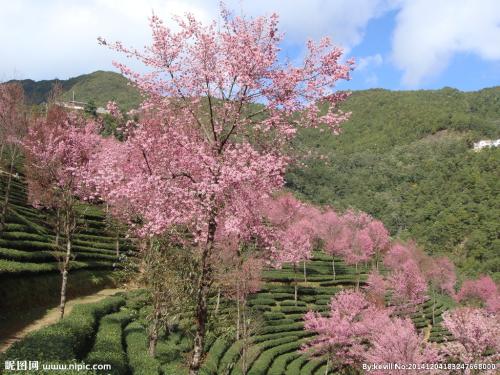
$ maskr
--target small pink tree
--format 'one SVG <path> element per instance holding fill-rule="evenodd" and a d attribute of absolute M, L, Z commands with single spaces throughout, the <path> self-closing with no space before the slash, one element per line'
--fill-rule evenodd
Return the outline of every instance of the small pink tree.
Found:
<path fill-rule="evenodd" d="M 276 251 L 273 257 L 273 263 L 276 267 L 280 267 L 285 263 L 292 263 L 294 272 L 294 299 L 297 303 L 298 287 L 298 283 L 296 275 L 297 265 L 311 258 L 316 232 L 314 218 L 317 217 L 317 211 L 299 201 L 289 193 L 285 193 L 267 202 L 263 206 L 263 213 L 274 229 Z"/>
<path fill-rule="evenodd" d="M 385 298 L 387 291 L 388 283 L 380 273 L 376 270 L 372 270 L 367 279 L 366 286 L 364 289 L 369 300 L 374 303 L 381 307 L 385 306 Z"/>
<path fill-rule="evenodd" d="M 442 362 L 442 357 L 437 347 L 424 340 L 423 334 L 418 334 L 413 323 L 409 318 L 403 319 L 395 318 L 390 321 L 379 334 L 373 335 L 368 350 L 364 352 L 363 356 L 364 362 L 383 365 L 392 363 L 405 364 L 430 364 Z M 437 373 L 439 370 L 404 370 L 384 369 L 369 372 L 377 375 L 394 374 L 430 374 Z"/>
<path fill-rule="evenodd" d="M 390 321 L 389 310 L 380 308 L 366 299 L 363 293 L 353 291 L 342 291 L 332 297 L 329 316 L 325 317 L 310 311 L 304 317 L 304 328 L 317 334 L 313 339 L 303 346 L 302 350 L 317 355 L 327 355 L 328 359 L 326 372 L 331 364 L 335 368 L 342 368 L 346 366 L 358 367 L 363 360 L 364 353 L 373 337 L 382 333 L 383 329 Z"/>
<path fill-rule="evenodd" d="M 500 350 L 500 321 L 495 314 L 490 314 L 482 309 L 466 307 L 462 307 L 454 310 L 448 311 L 443 314 L 443 324 L 453 336 L 453 341 L 446 343 L 445 348 L 446 352 L 454 361 L 462 363 L 498 363 Z M 472 369 L 467 369 L 465 373 L 470 374 Z M 497 372 L 493 369 L 492 374 Z M 480 373 L 490 373 L 486 371 Z"/>
<path fill-rule="evenodd" d="M 247 299 L 249 295 L 258 291 L 261 287 L 261 274 L 263 267 L 263 260 L 250 256 L 245 257 L 232 255 L 231 259 L 224 255 L 223 260 L 225 260 L 224 265 L 227 269 L 222 271 L 220 283 L 223 295 L 232 300 L 236 301 L 237 310 L 236 325 L 236 340 L 240 340 L 240 333 L 241 327 L 243 336 L 246 337 L 246 325 Z M 231 253 L 225 253 L 228 255 Z"/>
<path fill-rule="evenodd" d="M 343 223 L 340 216 L 332 209 L 328 208 L 320 217 L 318 226 L 320 237 L 323 241 L 324 251 L 328 254 L 332 256 L 332 273 L 334 281 L 336 277 L 335 260 L 335 256 L 341 256 L 346 245 L 340 240 L 340 234 L 343 228 Z"/>
<path fill-rule="evenodd" d="M 373 219 L 366 213 L 349 210 L 342 215 L 342 228 L 336 239 L 338 249 L 342 255 L 345 262 L 350 265 L 355 265 L 356 273 L 356 289 L 359 290 L 360 274 L 359 267 L 359 263 L 368 261 L 375 254 L 375 244 L 369 232 L 368 226 Z"/>
<path fill-rule="evenodd" d="M 454 287 L 456 283 L 456 277 L 454 265 L 448 257 L 443 256 L 438 258 L 428 257 L 423 266 L 423 273 L 431 289 L 432 301 L 432 320 L 434 326 L 435 324 L 436 292 L 446 293 L 451 296 L 455 295 Z"/>
<path fill-rule="evenodd" d="M 411 311 L 417 305 L 421 303 L 425 300 L 427 289 L 427 284 L 415 260 L 409 259 L 395 270 L 394 269 L 389 277 L 389 282 L 392 287 L 392 303 L 398 305 L 402 313 Z"/>
<path fill-rule="evenodd" d="M 47 118 L 41 118 L 31 124 L 29 131 L 23 143 L 27 161 L 26 168 L 30 201 L 34 206 L 54 209 L 62 219 L 62 225 L 66 243 L 66 252 L 61 265 L 62 282 L 61 286 L 60 317 L 64 316 L 69 269 L 72 256 L 72 242 L 74 233 L 77 228 L 77 214 L 76 207 L 78 202 L 75 196 L 79 190 L 80 182 L 77 171 L 85 168 L 98 143 L 98 139 L 95 133 L 96 127 L 94 123 L 87 123 L 85 119 L 74 114 L 63 114 L 56 109 L 57 113 L 53 116 L 50 112 Z"/>
<path fill-rule="evenodd" d="M 390 242 L 390 236 L 389 232 L 385 227 L 381 221 L 374 219 L 368 223 L 367 228 L 368 234 L 373 244 L 374 250 L 375 265 L 377 270 L 379 269 L 379 263 L 382 259 L 385 253 L 389 250 Z"/>
<path fill-rule="evenodd" d="M 490 276 L 484 275 L 475 280 L 465 280 L 456 297 L 457 302 L 468 302 L 474 304 L 481 304 L 485 306 L 489 312 L 496 313 L 500 312 L 499 300 L 500 298 L 497 284 L 492 280 Z"/>

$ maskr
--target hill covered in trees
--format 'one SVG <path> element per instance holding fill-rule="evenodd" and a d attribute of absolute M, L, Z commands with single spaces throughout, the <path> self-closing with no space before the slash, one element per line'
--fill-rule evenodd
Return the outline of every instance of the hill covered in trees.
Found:
<path fill-rule="evenodd" d="M 308 168 L 297 167 L 289 171 L 287 178 L 288 186 L 305 198 L 316 203 L 332 205 L 342 210 L 350 206 L 367 212 L 382 220 L 394 237 L 413 238 L 429 252 L 436 254 L 443 253 L 450 255 L 467 274 L 494 272 L 498 279 L 500 246 L 499 233 L 500 201 L 499 197 L 500 149 L 486 149 L 476 153 L 472 149 L 472 143 L 480 139 L 500 138 L 500 86 L 475 92 L 462 92 L 450 88 L 434 91 L 419 91 L 397 92 L 379 89 L 355 92 L 342 106 L 343 110 L 352 111 L 352 117 L 343 125 L 343 133 L 339 136 L 312 130 L 302 131 L 295 145 L 316 156 L 306 161 Z"/>
<path fill-rule="evenodd" d="M 75 100 L 83 102 L 94 101 L 97 106 L 104 106 L 108 101 L 112 100 L 118 102 L 122 108 L 126 110 L 137 107 L 141 100 L 140 95 L 136 89 L 128 84 L 128 80 L 120 74 L 114 72 L 102 71 L 97 71 L 92 73 L 82 75 L 65 80 L 54 79 L 50 80 L 34 81 L 29 79 L 17 81 L 23 86 L 28 103 L 33 104 L 39 104 L 46 102 L 49 94 L 55 84 L 60 84 L 63 91 L 62 100 L 72 100 L 74 91 Z"/>

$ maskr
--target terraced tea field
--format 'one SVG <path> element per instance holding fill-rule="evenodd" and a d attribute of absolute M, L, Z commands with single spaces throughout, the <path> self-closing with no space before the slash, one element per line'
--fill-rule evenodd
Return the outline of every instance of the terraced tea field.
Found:
<path fill-rule="evenodd" d="M 13 180 L 5 227 L 0 236 L 0 324 L 12 314 L 19 314 L 37 307 L 46 307 L 57 303 L 60 286 L 59 258 L 65 253 L 63 237 L 59 242 L 60 246 L 56 246 L 56 237 L 50 221 L 55 219 L 51 213 L 33 208 L 27 203 L 26 186 L 21 177 Z M 104 212 L 98 207 L 83 204 L 79 209 L 81 214 L 79 229 L 73 241 L 73 258 L 70 269 L 69 296 L 84 295 L 114 283 L 110 273 L 117 267 L 119 261 L 116 250 L 117 240 L 121 254 L 134 255 L 133 248 L 130 242 L 123 238 L 118 238 L 107 226 Z M 1 181 L 4 187 L 5 181 Z"/>
<path fill-rule="evenodd" d="M 308 354 L 300 352 L 301 345 L 311 338 L 311 334 L 303 329 L 303 316 L 309 309 L 327 314 L 331 296 L 343 288 L 353 288 L 356 283 L 355 271 L 338 260 L 336 264 L 337 277 L 334 281 L 331 272 L 331 258 L 317 252 L 307 264 L 307 282 L 301 272 L 294 273 L 289 265 L 280 270 L 268 270 L 264 272 L 265 282 L 261 291 L 251 296 L 248 303 L 253 316 L 258 323 L 249 337 L 235 341 L 234 335 L 209 335 L 206 345 L 207 356 L 200 373 L 206 375 L 237 375 L 245 373 L 251 375 L 286 375 L 325 374 L 325 358 L 311 358 Z M 90 363 L 110 363 L 113 367 L 112 374 L 176 375 L 188 374 L 184 365 L 191 349 L 192 333 L 185 329 L 192 324 L 188 311 L 180 318 L 179 323 L 171 326 L 169 332 L 162 332 L 158 345 L 155 359 L 148 357 L 148 340 L 147 317 L 151 310 L 145 291 L 139 290 L 106 299 L 98 303 L 79 306 L 63 321 L 29 335 L 22 341 L 16 344 L 4 356 L 10 359 L 27 357 L 47 360 L 70 361 L 74 359 Z M 427 300 L 412 317 L 418 327 L 427 331 L 428 338 L 433 341 L 442 341 L 446 333 L 438 324 L 429 330 L 432 324 L 432 304 Z M 222 301 L 218 314 L 229 324 L 234 321 L 234 306 L 232 302 Z M 438 303 L 435 313 L 437 323 L 445 306 Z M 297 279 L 297 303 L 294 299 L 295 279 Z M 211 301 L 212 313 L 215 313 L 215 296 Z M 366 277 L 362 268 L 361 287 Z"/>

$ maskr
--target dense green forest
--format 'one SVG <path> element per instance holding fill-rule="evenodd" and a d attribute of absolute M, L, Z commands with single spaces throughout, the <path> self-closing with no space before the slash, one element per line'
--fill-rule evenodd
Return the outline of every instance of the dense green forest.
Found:
<path fill-rule="evenodd" d="M 472 151 L 473 141 L 500 138 L 500 87 L 467 93 L 450 88 L 434 91 L 419 91 L 397 92 L 378 89 L 354 92 L 341 109 L 352 112 L 352 117 L 344 126 L 340 137 L 313 130 L 302 132 L 295 146 L 305 152 L 312 150 L 314 156 L 306 161 L 308 168 L 297 167 L 289 171 L 287 178 L 288 186 L 306 199 L 321 204 L 329 204 L 342 209 L 352 206 L 367 212 L 382 220 L 388 227 L 393 235 L 402 238 L 413 238 L 428 251 L 435 254 L 444 253 L 450 255 L 466 274 L 493 272 L 498 280 L 500 268 L 500 194 L 500 149 L 485 149 L 479 152 Z"/>
<path fill-rule="evenodd" d="M 103 71 L 97 71 L 92 73 L 82 75 L 65 80 L 54 79 L 52 80 L 34 81 L 29 79 L 19 81 L 22 85 L 24 89 L 28 103 L 33 104 L 40 104 L 47 101 L 50 92 L 55 84 L 60 84 L 63 91 L 63 100 L 71 100 L 74 92 L 76 101 L 87 102 L 92 101 L 98 106 L 104 106 L 108 101 L 113 100 L 119 103 L 122 109 L 126 110 L 137 107 L 141 100 L 140 94 L 134 87 L 129 85 L 127 79 L 118 73 Z"/>

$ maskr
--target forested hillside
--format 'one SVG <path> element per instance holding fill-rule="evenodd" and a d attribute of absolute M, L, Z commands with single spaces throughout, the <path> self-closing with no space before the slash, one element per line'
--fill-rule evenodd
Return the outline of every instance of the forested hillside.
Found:
<path fill-rule="evenodd" d="M 118 73 L 102 71 L 97 71 L 92 73 L 82 75 L 65 80 L 54 79 L 52 80 L 34 81 L 29 79 L 19 81 L 23 86 L 28 103 L 33 104 L 40 104 L 47 101 L 50 92 L 55 84 L 60 84 L 63 91 L 62 100 L 72 100 L 74 92 L 75 101 L 86 102 L 92 101 L 98 106 L 104 106 L 107 102 L 112 100 L 118 102 L 122 108 L 126 110 L 137 107 L 141 100 L 138 91 L 133 87 L 128 85 L 128 80 Z"/>
<path fill-rule="evenodd" d="M 500 87 L 467 93 L 448 88 L 435 91 L 395 92 L 384 90 L 355 91 L 341 108 L 352 113 L 352 117 L 343 127 L 340 137 L 312 130 L 303 131 L 295 144 L 306 152 L 311 150 L 316 157 L 305 161 L 309 168 L 294 168 L 288 172 L 288 186 L 310 201 L 333 205 L 341 209 L 351 206 L 365 211 L 382 220 L 394 236 L 416 239 L 428 252 L 449 254 L 469 274 L 484 272 L 499 272 L 500 234 L 500 183 L 500 149 L 472 151 L 472 143 L 480 139 L 500 138 Z"/>

